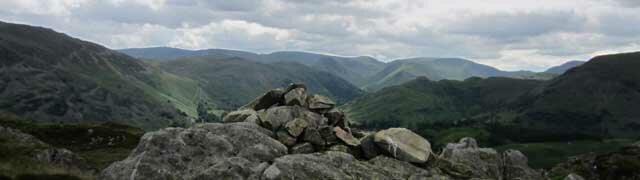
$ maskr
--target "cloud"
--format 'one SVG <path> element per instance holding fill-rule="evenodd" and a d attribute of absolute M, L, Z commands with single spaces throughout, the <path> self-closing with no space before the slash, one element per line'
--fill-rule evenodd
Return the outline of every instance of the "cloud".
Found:
<path fill-rule="evenodd" d="M 596 52 L 617 52 L 635 48 L 640 40 L 640 19 L 639 2 L 634 0 L 523 0 L 516 4 L 506 0 L 487 0 L 483 1 L 451 0 L 445 2 L 437 0 L 414 1 L 410 0 L 243 0 L 225 1 L 191 0 L 4 0 L 0 2 L 0 20 L 44 26 L 113 48 L 160 46 L 171 46 L 192 49 L 219 48 L 239 49 L 258 52 L 269 52 L 283 50 L 299 50 L 321 52 L 351 56 L 367 55 L 377 57 L 384 61 L 416 56 L 443 57 L 464 57 L 507 70 L 526 69 L 538 70 L 547 65 L 555 65 L 570 59 L 588 59 Z"/>

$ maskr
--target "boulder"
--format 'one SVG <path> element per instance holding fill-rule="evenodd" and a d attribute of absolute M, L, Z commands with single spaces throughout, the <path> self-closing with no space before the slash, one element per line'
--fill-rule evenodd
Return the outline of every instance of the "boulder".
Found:
<path fill-rule="evenodd" d="M 404 128 L 392 128 L 377 132 L 374 136 L 374 141 L 380 148 L 384 153 L 400 160 L 409 162 L 418 163 L 423 163 L 427 161 L 431 152 L 432 152 L 430 143 L 425 139 L 409 130 Z"/>
<path fill-rule="evenodd" d="M 275 105 L 283 104 L 283 98 L 285 91 L 286 90 L 280 89 L 273 89 L 258 97 L 249 103 L 249 104 L 245 105 L 240 108 L 241 110 L 245 109 L 249 109 L 258 111 L 259 110 L 266 109 Z"/>
<path fill-rule="evenodd" d="M 308 142 L 314 145 L 319 146 L 324 146 L 325 144 L 325 142 L 321 135 L 319 130 L 315 128 L 306 128 L 303 134 L 303 140 L 304 142 Z"/>
<path fill-rule="evenodd" d="M 195 127 L 186 129 L 180 128 L 169 128 L 153 132 L 146 133 L 141 139 L 139 144 L 126 159 L 113 163 L 102 172 L 98 179 L 110 180 L 131 179 L 204 179 L 216 177 L 212 179 L 246 179 L 252 177 L 258 177 L 266 167 L 268 162 L 272 162 L 275 158 L 285 155 L 288 150 L 285 146 L 264 132 L 268 131 L 255 124 L 243 122 L 244 123 L 212 123 L 199 125 Z"/>
<path fill-rule="evenodd" d="M 544 176 L 539 172 L 530 168 L 528 165 L 528 158 L 523 154 L 519 151 L 510 149 L 502 152 L 502 158 L 503 162 L 502 165 L 503 175 L 505 179 L 514 179 L 529 180 L 544 179 Z"/>
<path fill-rule="evenodd" d="M 322 126 L 324 127 L 320 127 L 319 130 L 321 136 L 324 141 L 326 146 L 330 146 L 334 144 L 338 143 L 338 139 L 335 134 L 333 130 L 333 127 L 329 126 Z"/>
<path fill-rule="evenodd" d="M 348 122 L 347 124 L 346 118 L 343 112 L 339 111 L 336 109 L 331 109 L 331 110 L 325 113 L 324 116 L 327 117 L 329 125 L 333 126 L 337 126 L 343 128 L 347 128 L 348 126 Z"/>
<path fill-rule="evenodd" d="M 585 180 L 584 178 L 574 173 L 572 173 L 568 175 L 562 180 Z"/>
<path fill-rule="evenodd" d="M 305 143 L 298 144 L 290 148 L 290 153 L 293 154 L 303 154 L 312 153 L 314 152 L 314 148 L 312 144 L 307 142 Z"/>
<path fill-rule="evenodd" d="M 328 151 L 336 151 L 340 152 L 349 153 L 350 151 L 349 147 L 346 146 L 341 144 L 337 144 L 335 145 L 334 145 L 328 148 Z"/>
<path fill-rule="evenodd" d="M 329 151 L 322 153 L 287 155 L 276 159 L 262 174 L 261 179 L 281 179 L 285 180 L 302 179 L 316 179 L 331 180 L 354 179 L 391 179 L 395 180 L 406 179 L 449 179 L 446 175 L 440 174 L 419 168 L 409 163 L 396 160 L 396 159 L 380 156 L 368 161 L 359 161 L 351 155 L 346 153 L 333 151 Z"/>
<path fill-rule="evenodd" d="M 290 147 L 295 145 L 297 141 L 296 137 L 291 136 L 286 130 L 281 130 L 283 129 L 276 131 L 276 137 L 278 141 L 287 146 Z"/>
<path fill-rule="evenodd" d="M 374 134 L 371 134 L 364 137 L 360 140 L 361 142 L 361 147 L 363 155 L 366 159 L 371 159 L 381 154 L 382 154 L 382 152 L 374 141 Z"/>
<path fill-rule="evenodd" d="M 501 156 L 494 149 L 486 148 L 478 148 L 476 141 L 472 138 L 463 138 L 457 143 L 448 143 L 441 153 L 440 158 L 444 159 L 452 163 L 451 167 L 455 167 L 457 169 L 464 169 L 464 171 L 471 171 L 472 176 L 474 177 L 490 179 L 503 179 L 501 168 Z"/>
<path fill-rule="evenodd" d="M 296 118 L 292 121 L 290 121 L 285 124 L 285 128 L 290 135 L 294 137 L 297 137 L 301 135 L 306 127 L 309 125 L 306 120 L 300 118 Z"/>
<path fill-rule="evenodd" d="M 227 123 L 238 122 L 247 122 L 258 123 L 259 119 L 256 111 L 252 109 L 242 109 L 244 110 L 239 110 L 231 112 L 225 115 L 223 119 L 223 122 Z"/>
<path fill-rule="evenodd" d="M 284 95 L 284 101 L 285 105 L 290 106 L 295 106 L 306 107 L 306 101 L 307 97 L 306 92 L 306 88 L 294 88 L 296 89 L 292 89 L 289 91 Z"/>
<path fill-rule="evenodd" d="M 346 131 L 339 127 L 334 127 L 333 130 L 337 138 L 339 139 L 346 144 L 350 146 L 358 146 L 360 145 L 360 141 L 354 137 L 353 136 L 352 134 Z"/>
<path fill-rule="evenodd" d="M 321 95 L 315 94 L 310 96 L 309 96 L 307 100 L 308 108 L 312 110 L 327 110 L 331 109 L 335 107 L 336 103 L 327 97 Z"/>
<path fill-rule="evenodd" d="M 299 109 L 299 107 L 286 106 L 277 106 L 279 107 L 274 107 L 270 108 L 259 114 L 259 119 L 262 126 L 275 132 L 277 130 L 288 122 L 294 120 L 298 113 Z"/>

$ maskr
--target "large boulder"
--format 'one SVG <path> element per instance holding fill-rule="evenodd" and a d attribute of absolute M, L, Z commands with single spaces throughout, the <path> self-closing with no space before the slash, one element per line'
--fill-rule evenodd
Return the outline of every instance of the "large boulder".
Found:
<path fill-rule="evenodd" d="M 452 167 L 456 167 L 456 169 L 462 169 L 471 171 L 472 176 L 474 177 L 490 179 L 503 179 L 501 168 L 501 157 L 496 150 L 489 148 L 479 148 L 475 139 L 471 138 L 463 138 L 457 143 L 448 143 L 439 157 L 453 163 Z"/>
<path fill-rule="evenodd" d="M 285 90 L 281 89 L 274 89 L 267 92 L 263 95 L 258 97 L 248 104 L 240 108 L 241 109 L 250 109 L 258 111 L 259 110 L 266 109 L 273 106 L 281 104 L 283 104 L 283 97 L 285 93 Z"/>
<path fill-rule="evenodd" d="M 522 180 L 529 180 L 544 179 L 542 173 L 532 169 L 528 165 L 528 158 L 524 154 L 517 150 L 510 149 L 503 152 L 502 155 L 503 165 L 502 163 L 503 169 L 503 174 L 505 179 Z"/>
<path fill-rule="evenodd" d="M 579 175 L 575 174 L 576 173 L 572 173 L 568 175 L 562 180 L 585 180 L 584 178 Z"/>
<path fill-rule="evenodd" d="M 350 133 L 346 131 L 339 127 L 334 127 L 334 129 L 333 130 L 336 135 L 336 137 L 346 144 L 350 146 L 359 146 L 360 144 L 360 143 L 359 139 L 357 139 Z"/>
<path fill-rule="evenodd" d="M 428 171 L 415 166 L 409 163 L 382 156 L 373 159 L 368 161 L 359 161 L 351 155 L 346 153 L 333 151 L 329 151 L 324 153 L 304 154 L 289 155 L 278 158 L 262 174 L 262 179 L 278 179 L 282 180 L 291 179 L 320 179 L 331 180 L 354 179 L 448 179 L 447 176 L 440 174 L 436 171 Z"/>
<path fill-rule="evenodd" d="M 335 107 L 336 103 L 327 97 L 321 95 L 315 94 L 310 96 L 309 96 L 307 100 L 308 108 L 312 110 L 319 110 L 317 111 L 327 110 L 331 109 Z"/>
<path fill-rule="evenodd" d="M 409 130 L 404 128 L 391 128 L 386 130 L 380 131 L 375 134 L 373 139 L 376 144 L 386 154 L 403 161 L 411 162 L 416 163 L 423 163 L 427 161 L 431 152 L 432 152 L 430 143 L 425 139 Z"/>
<path fill-rule="evenodd" d="M 213 123 L 197 125 L 197 127 L 185 129 L 181 128 L 169 128 L 144 134 L 140 143 L 126 159 L 112 164 L 101 173 L 99 179 L 115 180 L 126 179 L 245 179 L 259 176 L 267 165 L 276 158 L 285 155 L 288 150 L 284 145 L 272 138 L 273 134 L 255 124 L 249 123 L 228 123 L 224 124 Z"/>
<path fill-rule="evenodd" d="M 240 109 L 242 110 L 233 111 L 229 113 L 223 117 L 223 122 L 227 123 L 238 122 L 244 122 L 259 123 L 259 118 L 256 111 L 252 109 Z"/>
<path fill-rule="evenodd" d="M 306 98 L 307 100 L 306 88 L 304 87 L 298 87 L 300 88 L 295 88 L 288 91 L 284 96 L 284 101 L 285 105 L 289 106 L 293 106 L 298 105 L 296 106 L 306 107 L 307 105 L 307 103 Z"/>

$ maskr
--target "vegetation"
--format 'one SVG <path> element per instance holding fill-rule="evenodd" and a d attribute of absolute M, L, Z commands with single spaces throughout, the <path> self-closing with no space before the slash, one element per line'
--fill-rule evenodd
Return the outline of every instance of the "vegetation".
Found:
<path fill-rule="evenodd" d="M 39 162 L 32 159 L 31 154 L 33 150 L 41 148 L 51 147 L 64 148 L 70 150 L 86 160 L 87 165 L 91 169 L 100 170 L 114 162 L 126 158 L 132 149 L 136 147 L 140 138 L 145 132 L 141 129 L 112 123 L 96 124 L 44 124 L 18 118 L 9 114 L 4 113 L 0 115 L 0 126 L 13 128 L 28 134 L 32 135 L 46 144 L 44 146 L 40 145 L 36 145 L 24 144 L 24 142 L 14 142 L 15 139 L 0 139 L 0 175 L 5 175 L 15 177 L 19 179 L 18 175 L 22 175 L 23 178 L 30 177 L 37 177 L 42 178 L 48 175 L 55 175 L 61 179 L 66 174 L 79 177 L 83 179 L 92 178 L 92 171 L 73 169 Z"/>

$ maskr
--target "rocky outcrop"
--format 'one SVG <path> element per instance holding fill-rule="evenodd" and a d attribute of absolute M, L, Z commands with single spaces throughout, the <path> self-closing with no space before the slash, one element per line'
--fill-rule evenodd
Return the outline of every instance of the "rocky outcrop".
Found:
<path fill-rule="evenodd" d="M 409 130 L 402 128 L 392 128 L 386 130 L 380 131 L 375 134 L 373 140 L 376 144 L 384 153 L 401 160 L 409 162 L 418 163 L 423 163 L 427 161 L 431 152 L 431 146 L 429 142 L 425 139 Z"/>
<path fill-rule="evenodd" d="M 590 153 L 568 158 L 566 162 L 561 163 L 552 168 L 549 174 L 549 177 L 557 178 L 558 177 L 564 177 L 573 174 L 581 177 L 587 180 L 635 180 L 640 179 L 640 142 L 623 147 L 614 152 L 603 154 Z"/>
<path fill-rule="evenodd" d="M 145 134 L 137 148 L 125 160 L 114 163 L 102 172 L 100 179 L 439 179 L 463 179 L 476 178 L 501 180 L 505 177 L 517 179 L 537 179 L 529 173 L 535 172 L 526 167 L 526 158 L 520 152 L 510 151 L 501 156 L 493 149 L 479 148 L 473 138 L 464 138 L 461 142 L 448 145 L 441 156 L 434 155 L 429 141 L 407 129 L 401 128 L 393 128 L 371 133 L 351 130 L 347 116 L 335 107 L 335 103 L 327 98 L 317 95 L 307 95 L 305 85 L 294 84 L 284 90 L 278 89 L 270 91 L 239 109 L 226 115 L 223 123 L 200 124 L 191 128 L 169 128 Z M 510 172 L 503 175 L 503 169 Z"/>
<path fill-rule="evenodd" d="M 100 179 L 202 179 L 245 179 L 256 178 L 268 164 L 276 158 L 287 154 L 287 147 L 273 138 L 273 133 L 255 124 L 243 122 L 237 123 L 219 124 L 215 123 L 209 124 L 202 124 L 197 127 L 187 129 L 179 128 L 170 128 L 145 134 L 137 148 L 125 160 L 114 163 L 102 172 Z"/>
<path fill-rule="evenodd" d="M 519 179 L 523 180 L 530 179 L 544 179 L 543 174 L 532 169 L 527 165 L 528 161 L 526 157 L 520 152 L 516 150 L 507 150 L 500 155 L 496 150 L 489 148 L 480 148 L 474 138 L 463 138 L 457 143 L 449 143 L 443 150 L 439 158 L 446 162 L 444 166 L 451 174 L 455 174 L 459 177 L 475 177 L 489 179 Z"/>

